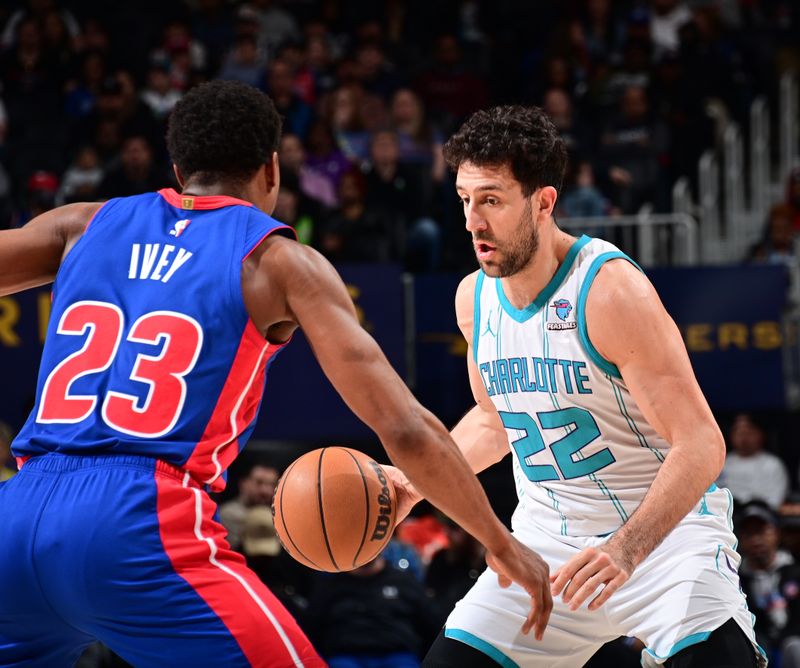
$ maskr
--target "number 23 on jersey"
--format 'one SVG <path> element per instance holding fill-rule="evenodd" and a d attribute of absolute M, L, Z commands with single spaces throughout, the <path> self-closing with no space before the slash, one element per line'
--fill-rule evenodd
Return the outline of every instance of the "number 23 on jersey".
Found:
<path fill-rule="evenodd" d="M 157 355 L 138 354 L 129 375 L 129 379 L 149 385 L 146 398 L 142 401 L 136 396 L 109 389 L 102 398 L 101 417 L 109 427 L 126 434 L 146 438 L 156 438 L 164 435 L 173 429 L 179 418 L 186 399 L 186 384 L 184 378 L 195 367 L 203 342 L 203 330 L 197 321 L 187 315 L 171 311 L 159 310 L 142 315 L 132 324 L 124 340 L 134 344 L 163 345 Z M 82 377 L 103 372 L 111 367 L 121 345 L 125 326 L 123 313 L 115 304 L 97 301 L 80 301 L 69 306 L 62 315 L 57 330 L 58 335 L 87 336 L 81 349 L 62 360 L 49 374 L 44 384 L 36 422 L 73 424 L 83 421 L 93 413 L 100 398 L 96 395 L 80 395 L 71 393 L 72 384 Z"/>

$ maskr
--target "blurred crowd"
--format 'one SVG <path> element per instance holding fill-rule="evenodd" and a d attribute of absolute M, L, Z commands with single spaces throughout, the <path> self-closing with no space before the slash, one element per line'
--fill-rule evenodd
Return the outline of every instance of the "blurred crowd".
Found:
<path fill-rule="evenodd" d="M 681 175 L 695 175 L 698 155 L 716 140 L 707 107 L 742 122 L 756 94 L 775 100 L 779 75 L 800 62 L 796 33 L 798 4 L 789 0 L 547 0 L 533 3 L 514 0 L 380 0 L 251 0 L 136 0 L 123 4 L 89 0 L 21 0 L 0 5 L 0 226 L 17 226 L 57 204 L 122 196 L 174 185 L 163 138 L 169 112 L 188 88 L 212 77 L 241 80 L 269 92 L 285 121 L 285 134 L 279 150 L 284 176 L 276 217 L 295 226 L 301 238 L 337 262 L 397 261 L 414 270 L 460 267 L 471 260 L 454 191 L 441 154 L 442 143 L 468 114 L 491 103 L 533 103 L 543 106 L 565 138 L 572 157 L 559 212 L 567 217 L 668 210 L 671 184 Z M 765 235 L 765 245 L 753 251 L 754 258 L 769 257 L 776 252 L 771 235 Z M 791 216 L 796 226 L 800 204 L 795 194 Z"/>

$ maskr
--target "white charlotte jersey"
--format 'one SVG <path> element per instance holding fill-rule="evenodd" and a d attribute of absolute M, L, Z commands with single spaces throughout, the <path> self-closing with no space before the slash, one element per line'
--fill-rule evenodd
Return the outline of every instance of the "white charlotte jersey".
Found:
<path fill-rule="evenodd" d="M 552 533 L 568 536 L 602 536 L 617 530 L 640 505 L 667 453 L 668 445 L 647 422 L 630 394 L 617 368 L 599 355 L 588 338 L 585 311 L 588 292 L 600 267 L 609 260 L 628 257 L 611 244 L 584 236 L 574 243 L 558 270 L 534 302 L 522 309 L 515 308 L 504 295 L 501 281 L 478 272 L 475 293 L 473 349 L 480 376 L 505 425 L 514 460 L 513 465 L 519 503 L 513 519 L 514 528 L 532 522 Z"/>

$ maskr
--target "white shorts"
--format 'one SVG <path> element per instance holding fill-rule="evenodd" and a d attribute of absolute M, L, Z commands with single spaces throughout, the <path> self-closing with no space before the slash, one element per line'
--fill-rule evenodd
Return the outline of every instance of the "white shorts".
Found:
<path fill-rule="evenodd" d="M 728 619 L 733 618 L 752 642 L 762 665 L 766 665 L 764 654 L 756 644 L 750 613 L 739 585 L 738 568 L 740 561 L 731 527 L 732 498 L 727 489 L 713 488 L 698 505 L 636 569 L 630 579 L 598 611 L 588 611 L 586 603 L 574 613 L 558 598 L 541 642 L 537 642 L 532 633 L 524 636 L 520 630 L 530 608 L 530 599 L 521 587 L 514 585 L 506 589 L 499 587 L 495 573 L 487 569 L 468 593 L 456 606 L 446 622 L 445 635 L 473 646 L 492 657 L 505 668 L 579 668 L 605 643 L 620 636 L 637 637 L 647 646 L 642 653 L 642 665 L 647 668 L 661 664 L 681 649 L 704 640 Z M 576 538 L 545 533 L 541 528 L 527 522 L 515 527 L 514 536 L 541 555 L 553 572 L 581 550 L 604 543 L 609 537 Z"/>

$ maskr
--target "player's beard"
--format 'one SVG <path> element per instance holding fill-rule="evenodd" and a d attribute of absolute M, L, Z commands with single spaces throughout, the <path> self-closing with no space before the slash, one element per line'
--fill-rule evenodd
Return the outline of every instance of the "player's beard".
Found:
<path fill-rule="evenodd" d="M 507 248 L 496 246 L 497 250 L 502 252 L 502 258 L 498 264 L 479 262 L 484 273 L 488 276 L 495 278 L 499 278 L 511 276 L 523 270 L 532 260 L 538 248 L 539 242 L 538 230 L 533 218 L 531 202 L 528 198 L 520 219 L 516 238 L 510 242 Z M 492 239 L 476 237 L 477 241 L 485 241 L 489 243 L 493 243 Z"/>

